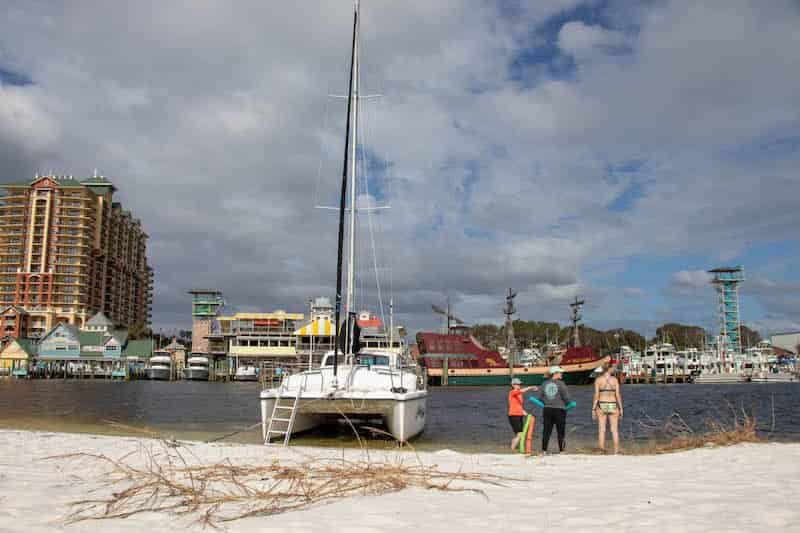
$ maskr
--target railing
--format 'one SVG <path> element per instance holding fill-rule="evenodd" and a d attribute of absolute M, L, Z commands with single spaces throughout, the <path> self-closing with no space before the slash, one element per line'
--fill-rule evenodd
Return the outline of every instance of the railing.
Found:
<path fill-rule="evenodd" d="M 259 381 L 264 389 L 273 388 L 277 385 L 281 385 L 284 378 L 297 373 L 312 370 L 307 361 L 285 361 L 268 360 L 264 361 L 260 361 L 258 365 L 259 373 Z"/>

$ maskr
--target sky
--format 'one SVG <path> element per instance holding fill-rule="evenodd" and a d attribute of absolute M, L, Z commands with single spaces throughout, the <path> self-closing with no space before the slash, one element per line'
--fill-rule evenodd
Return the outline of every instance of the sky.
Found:
<path fill-rule="evenodd" d="M 450 301 L 457 315 L 469 322 L 500 322 L 506 289 L 516 290 L 519 319 L 568 321 L 570 299 L 584 296 L 586 324 L 603 329 L 626 327 L 651 336 L 660 323 L 675 321 L 715 328 L 716 302 L 706 271 L 717 266 L 743 265 L 747 276 L 741 290 L 742 321 L 764 333 L 800 329 L 798 206 L 800 187 L 800 4 L 792 1 L 600 1 L 362 0 L 362 90 L 377 97 L 362 100 L 360 165 L 368 179 L 359 186 L 359 204 L 391 208 L 361 212 L 358 240 L 358 304 L 378 312 L 377 278 L 384 307 L 391 296 L 396 320 L 414 331 L 440 327 L 430 305 Z M 275 310 L 306 311 L 309 298 L 335 294 L 337 211 L 315 207 L 336 205 L 342 169 L 344 101 L 334 96 L 346 93 L 352 25 L 351 0 L 70 2 L 5 0 L 0 26 L 0 181 L 17 181 L 48 173 L 90 176 L 96 168 L 118 186 L 117 199 L 143 221 L 155 275 L 154 330 L 184 328 L 190 324 L 189 288 L 210 287 L 224 291 L 228 311 Z"/>

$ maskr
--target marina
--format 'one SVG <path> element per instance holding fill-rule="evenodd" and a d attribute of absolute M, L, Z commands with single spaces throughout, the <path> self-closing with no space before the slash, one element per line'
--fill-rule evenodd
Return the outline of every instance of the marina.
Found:
<path fill-rule="evenodd" d="M 797 234 L 800 155 L 800 9 L 797 0 L 712 2 L 302 0 L 210 2 L 12 2 L 0 31 L 0 530 L 30 533 L 61 531 L 401 532 L 482 533 L 665 531 L 800 531 L 800 239 Z"/>

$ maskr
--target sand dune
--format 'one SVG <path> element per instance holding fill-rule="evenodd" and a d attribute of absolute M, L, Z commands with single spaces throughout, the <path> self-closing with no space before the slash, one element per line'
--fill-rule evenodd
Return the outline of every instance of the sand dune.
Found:
<path fill-rule="evenodd" d="M 413 488 L 384 496 L 358 496 L 306 510 L 269 517 L 244 519 L 227 525 L 229 532 L 291 531 L 360 533 L 378 531 L 451 531 L 460 533 L 502 531 L 647 531 L 721 531 L 800 530 L 800 444 L 745 444 L 727 448 L 710 448 L 659 456 L 599 456 L 571 455 L 528 458 L 515 455 L 465 454 L 448 451 L 419 453 L 419 460 L 443 470 L 481 472 L 525 478 L 506 487 L 485 487 L 486 497 L 471 493 L 443 493 Z M 202 530 L 192 519 L 152 513 L 122 520 L 85 522 L 64 526 L 70 502 L 85 497 L 91 489 L 97 489 L 101 466 L 88 461 L 44 460 L 47 456 L 81 451 L 119 457 L 140 447 L 143 439 L 71 434 L 1 430 L 0 435 L 0 531 L 145 531 Z M 363 451 L 301 448 L 282 449 L 259 446 L 191 443 L 186 449 L 194 462 L 214 462 L 227 458 L 236 463 L 263 463 L 277 458 L 289 462 L 306 456 L 359 458 Z M 387 457 L 415 461 L 418 457 L 408 452 L 371 451 L 372 459 Z"/>

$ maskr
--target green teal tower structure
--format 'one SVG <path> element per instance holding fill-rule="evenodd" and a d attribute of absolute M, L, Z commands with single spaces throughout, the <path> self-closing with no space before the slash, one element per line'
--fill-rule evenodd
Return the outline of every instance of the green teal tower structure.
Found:
<path fill-rule="evenodd" d="M 742 349 L 740 314 L 738 291 L 740 283 L 745 280 L 743 266 L 723 267 L 710 270 L 712 277 L 711 283 L 715 286 L 718 297 L 718 308 L 720 328 L 720 341 L 723 345 L 726 353 L 741 353 Z"/>
<path fill-rule="evenodd" d="M 211 335 L 214 325 L 214 320 L 218 315 L 220 308 L 224 305 L 223 292 L 213 289 L 194 289 L 189 291 L 192 296 L 192 353 L 203 354 L 209 354 L 209 341 L 208 336 Z"/>

